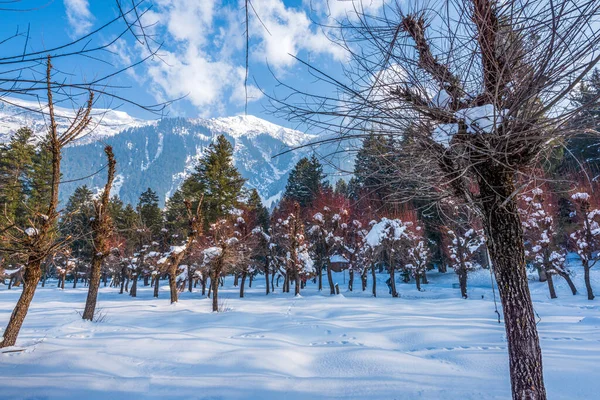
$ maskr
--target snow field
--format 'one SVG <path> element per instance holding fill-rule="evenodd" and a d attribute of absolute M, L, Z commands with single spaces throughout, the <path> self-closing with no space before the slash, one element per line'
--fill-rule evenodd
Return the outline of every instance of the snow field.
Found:
<path fill-rule="evenodd" d="M 87 288 L 60 290 L 54 287 L 39 288 L 14 351 L 0 355 L 0 399 L 287 399 L 509 399 L 510 395 L 507 352 L 503 325 L 497 323 L 488 271 L 478 271 L 470 275 L 470 300 L 461 300 L 459 291 L 451 286 L 458 281 L 455 273 L 429 273 L 430 283 L 417 293 L 414 284 L 398 284 L 401 298 L 393 299 L 388 295 L 385 274 L 378 275 L 378 298 L 370 298 L 370 284 L 367 292 L 360 292 L 360 280 L 355 280 L 355 292 L 329 297 L 327 286 L 321 294 L 311 282 L 300 297 L 280 293 L 264 296 L 264 278 L 259 276 L 251 288 L 246 288 L 246 298 L 240 300 L 229 276 L 220 292 L 225 313 L 210 313 L 210 301 L 197 292 L 181 294 L 180 303 L 169 305 L 167 282 L 162 282 L 160 299 L 152 299 L 152 288 L 138 286 L 138 298 L 132 298 L 112 288 L 100 288 L 99 307 L 105 316 L 102 322 L 84 322 L 77 312 L 83 309 Z M 559 298 L 550 301 L 545 283 L 531 282 L 544 360 L 544 373 L 549 399 L 595 399 L 600 388 L 597 368 L 600 362 L 600 307 L 596 301 L 587 301 L 585 295 L 571 296 L 565 282 L 555 278 Z M 0 324 L 4 326 L 21 291 L 0 288 Z M 583 291 L 582 272 L 578 271 L 574 283 Z M 344 274 L 335 274 L 336 281 L 344 291 Z M 594 271 L 594 287 L 599 288 L 600 274 Z"/>

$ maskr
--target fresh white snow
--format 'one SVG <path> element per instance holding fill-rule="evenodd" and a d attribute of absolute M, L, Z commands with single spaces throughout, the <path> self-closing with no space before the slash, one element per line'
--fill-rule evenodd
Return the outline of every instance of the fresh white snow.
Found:
<path fill-rule="evenodd" d="M 348 274 L 333 274 L 344 294 L 330 297 L 327 286 L 321 294 L 310 281 L 300 298 L 289 294 L 264 295 L 264 278 L 260 275 L 241 300 L 229 276 L 220 292 L 225 313 L 210 313 L 211 299 L 203 298 L 199 292 L 182 292 L 178 303 L 170 306 L 167 281 L 162 282 L 159 299 L 152 298 L 152 289 L 139 282 L 137 299 L 118 294 L 118 289 L 100 288 L 99 306 L 104 322 L 83 322 L 79 314 L 84 305 L 87 288 L 57 290 L 55 281 L 38 289 L 15 349 L 23 351 L 0 354 L 0 399 L 221 399 L 297 400 L 314 399 L 384 400 L 395 399 L 507 399 L 511 397 L 504 326 L 497 323 L 489 272 L 482 269 L 469 275 L 469 300 L 461 300 L 459 290 L 451 286 L 458 281 L 455 273 L 429 273 L 430 284 L 418 293 L 413 284 L 397 284 L 401 297 L 393 300 L 387 292 L 385 273 L 378 276 L 378 298 L 370 297 L 370 275 L 368 292 L 360 292 L 360 280 L 355 280 L 356 293 L 345 292 Z M 585 295 L 571 296 L 565 282 L 556 278 L 559 299 L 549 300 L 546 283 L 531 282 L 544 360 L 544 372 L 549 398 L 554 400 L 597 399 L 600 358 L 600 304 L 586 300 Z M 0 324 L 3 328 L 21 291 L 0 285 Z M 581 269 L 576 269 L 575 284 L 584 292 Z M 599 289 L 600 273 L 593 270 L 593 285 Z"/>

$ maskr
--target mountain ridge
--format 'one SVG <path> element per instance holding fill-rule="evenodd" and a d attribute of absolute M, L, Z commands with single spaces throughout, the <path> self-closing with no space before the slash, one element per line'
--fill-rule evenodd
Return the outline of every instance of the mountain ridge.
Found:
<path fill-rule="evenodd" d="M 152 121 L 136 119 L 121 111 L 103 110 L 101 114 L 111 124 L 97 123 L 92 133 L 64 150 L 61 201 L 63 205 L 76 187 L 85 184 L 96 191 L 103 187 L 105 178 L 103 148 L 108 144 L 113 147 L 117 161 L 117 174 L 111 195 L 118 195 L 126 203 L 136 204 L 139 195 L 149 187 L 157 192 L 162 206 L 194 168 L 198 159 L 217 136 L 223 134 L 231 142 L 234 149 L 234 163 L 247 182 L 247 187 L 257 189 L 266 206 L 271 207 L 281 196 L 290 171 L 300 158 L 309 154 L 311 149 L 305 148 L 279 155 L 286 150 L 301 146 L 313 140 L 316 136 L 280 126 L 254 116 L 236 116 L 217 118 L 187 118 L 175 117 Z M 22 126 L 30 126 L 39 137 L 45 130 L 44 114 L 20 108 L 21 102 L 8 106 L 0 102 L 0 141 L 7 141 L 12 133 Z M 69 123 L 69 111 L 58 107 L 57 114 L 61 115 L 59 129 Z"/>

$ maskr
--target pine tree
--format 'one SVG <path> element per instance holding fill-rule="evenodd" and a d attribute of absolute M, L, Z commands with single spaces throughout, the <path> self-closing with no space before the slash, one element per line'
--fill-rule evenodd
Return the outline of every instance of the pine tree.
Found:
<path fill-rule="evenodd" d="M 9 220 L 14 221 L 19 224 L 24 222 L 27 212 L 25 208 L 26 197 L 29 190 L 31 169 L 35 155 L 35 147 L 32 141 L 33 132 L 28 128 L 20 128 L 13 136 L 8 144 L 0 145 L 0 202 L 3 206 L 1 213 L 6 215 Z M 3 221 L 0 226 L 10 222 L 8 221 Z"/>
<path fill-rule="evenodd" d="M 145 192 L 141 194 L 137 207 L 142 225 L 151 231 L 153 236 L 158 236 L 163 226 L 163 218 L 161 209 L 159 207 L 159 199 L 156 193 L 149 187 Z"/>
<path fill-rule="evenodd" d="M 334 192 L 336 195 L 340 195 L 346 197 L 348 197 L 349 194 L 348 185 L 345 180 L 341 179 L 340 179 L 336 182 Z"/>
<path fill-rule="evenodd" d="M 61 227 L 62 235 L 72 237 L 71 248 L 74 254 L 83 254 L 87 256 L 91 256 L 90 229 L 90 219 L 94 217 L 93 200 L 93 192 L 85 185 L 77 188 L 70 197 L 65 208 L 66 214 L 65 220 Z"/>
<path fill-rule="evenodd" d="M 166 202 L 165 211 L 165 226 L 172 235 L 178 235 L 181 237 L 185 236 L 185 230 L 187 229 L 188 221 L 184 202 L 185 198 L 183 193 L 181 190 L 177 190 Z"/>
<path fill-rule="evenodd" d="M 298 161 L 290 173 L 286 186 L 284 197 L 292 201 L 298 202 L 301 207 L 307 207 L 311 205 L 316 198 L 323 187 L 328 186 L 328 183 L 324 182 L 325 176 L 323 172 L 323 167 L 315 155 L 312 155 L 310 159 L 305 157 Z"/>
<path fill-rule="evenodd" d="M 391 179 L 393 179 L 394 173 L 393 169 L 394 163 L 393 159 L 395 155 L 393 139 L 379 135 L 370 134 L 363 141 L 361 149 L 358 151 L 355 162 L 354 174 L 356 179 L 353 183 L 354 189 L 353 188 L 354 196 L 361 194 L 367 198 L 378 209 L 386 208 L 386 201 L 388 201 L 393 189 Z"/>
<path fill-rule="evenodd" d="M 254 225 L 257 227 L 261 227 L 264 231 L 268 230 L 270 220 L 269 213 L 267 209 L 263 204 L 257 190 L 256 189 L 252 189 L 248 198 L 247 205 L 250 211 L 253 215 L 254 221 Z"/>
<path fill-rule="evenodd" d="M 41 204 L 48 204 L 51 194 L 51 188 L 50 183 L 52 180 L 52 155 L 50 149 L 49 139 L 47 137 L 40 145 L 35 154 L 32 161 L 32 169 L 30 174 L 29 183 L 30 187 L 29 206 L 33 210 L 37 210 Z"/>
<path fill-rule="evenodd" d="M 600 105 L 598 105 L 598 97 L 600 94 L 600 70 L 594 69 L 588 78 L 582 82 L 575 92 L 571 95 L 571 102 L 576 107 L 586 106 L 584 111 L 579 113 L 574 123 L 575 128 L 581 131 L 580 134 L 568 140 L 566 147 L 570 156 L 564 157 L 562 161 L 562 169 L 571 172 L 578 170 L 580 161 L 586 163 L 595 177 L 600 173 L 600 142 L 596 134 L 589 132 L 596 131 L 600 128 Z M 589 108 L 589 104 L 595 105 Z"/>
<path fill-rule="evenodd" d="M 207 149 L 199 161 L 194 173 L 185 181 L 182 187 L 183 196 L 196 202 L 204 195 L 202 205 L 205 224 L 210 224 L 228 215 L 232 210 L 238 206 L 243 186 L 245 181 L 233 163 L 233 148 L 224 135 L 220 135 Z"/>

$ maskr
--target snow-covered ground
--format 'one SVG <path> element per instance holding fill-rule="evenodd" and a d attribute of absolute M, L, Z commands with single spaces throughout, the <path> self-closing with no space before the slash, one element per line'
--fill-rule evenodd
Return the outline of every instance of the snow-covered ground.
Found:
<path fill-rule="evenodd" d="M 107 287 L 100 290 L 99 306 L 106 319 L 101 323 L 82 322 L 79 313 L 83 308 L 87 288 L 60 290 L 53 286 L 38 289 L 15 349 L 24 351 L 0 354 L 0 398 L 5 399 L 287 399 L 509 399 L 510 390 L 504 326 L 497 323 L 488 271 L 481 271 L 470 276 L 470 300 L 461 300 L 458 289 L 451 287 L 457 280 L 455 274 L 430 274 L 430 284 L 418 293 L 413 284 L 399 284 L 401 298 L 391 299 L 387 293 L 384 275 L 379 276 L 378 297 L 360 291 L 333 296 L 317 292 L 311 283 L 298 299 L 289 294 L 264 295 L 264 284 L 261 276 L 240 300 L 230 278 L 222 290 L 224 313 L 210 313 L 210 301 L 196 292 L 182 294 L 179 303 L 170 306 L 166 281 L 161 288 L 160 299 L 153 299 L 151 289 L 141 286 L 135 299 Z M 562 279 L 556 279 L 559 299 L 550 301 L 545 283 L 531 282 L 544 358 L 544 373 L 549 399 L 593 399 L 599 397 L 600 333 L 600 303 L 586 300 L 585 294 L 572 297 Z M 0 286 L 0 325 L 4 327 L 20 291 Z M 594 286 L 600 292 L 600 273 L 594 271 Z M 577 270 L 576 285 L 584 291 L 581 273 Z M 336 281 L 343 287 L 344 274 L 336 274 Z"/>

